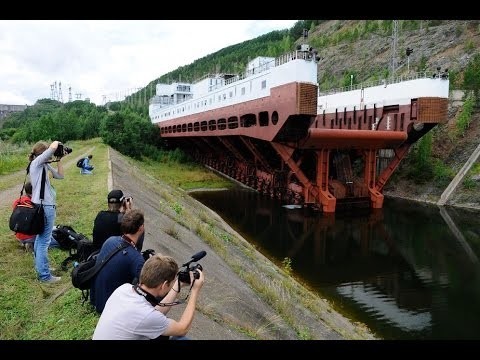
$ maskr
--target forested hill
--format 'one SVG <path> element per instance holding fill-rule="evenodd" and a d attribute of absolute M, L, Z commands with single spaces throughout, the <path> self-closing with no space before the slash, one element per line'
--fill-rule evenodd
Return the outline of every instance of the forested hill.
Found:
<path fill-rule="evenodd" d="M 154 92 L 154 87 L 157 82 L 167 83 L 178 81 L 192 82 L 206 74 L 218 72 L 229 73 L 238 73 L 243 72 L 248 61 L 258 56 L 276 56 L 294 49 L 296 45 L 304 41 L 302 36 L 304 28 L 309 29 L 307 42 L 317 50 L 321 59 L 318 65 L 318 79 L 321 90 L 349 85 L 353 74 L 353 84 L 390 77 L 392 73 L 392 64 L 395 59 L 395 75 L 401 76 L 414 71 L 433 70 L 438 67 L 449 70 L 452 88 L 462 88 L 463 74 L 468 63 L 480 50 L 480 20 L 397 20 L 397 24 L 395 53 L 393 49 L 394 20 L 300 20 L 290 29 L 275 31 L 241 43 L 230 46 L 196 60 L 192 63 L 178 68 L 153 80 L 138 94 L 132 96 L 140 98 L 150 98 Z M 407 47 L 413 50 L 407 59 L 406 51 Z"/>

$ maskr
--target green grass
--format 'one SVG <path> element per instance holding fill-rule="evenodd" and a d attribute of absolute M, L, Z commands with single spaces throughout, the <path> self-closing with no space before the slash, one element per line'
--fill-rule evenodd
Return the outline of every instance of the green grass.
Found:
<path fill-rule="evenodd" d="M 219 176 L 212 172 L 207 171 L 201 166 L 197 164 L 184 164 L 164 162 L 156 162 L 146 158 L 143 162 L 136 164 L 142 169 L 156 178 L 160 178 L 169 185 L 175 188 L 180 188 L 187 191 L 188 190 L 202 188 L 228 188 L 232 187 L 232 182 Z"/>
<path fill-rule="evenodd" d="M 8 226 L 8 221 L 11 211 L 11 203 L 0 206 L 0 233 L 2 237 L 0 244 L 0 339 L 90 339 L 98 317 L 88 304 L 81 306 L 81 291 L 72 287 L 68 273 L 61 273 L 62 279 L 59 283 L 47 286 L 36 281 L 32 255 L 23 251 Z M 57 191 L 57 224 L 69 224 L 75 229 L 91 238 L 93 221 L 97 212 L 105 207 L 105 196 L 107 192 L 107 176 L 108 172 L 107 147 L 99 139 L 72 145 L 74 152 L 61 160 L 66 164 L 71 163 L 65 170 L 65 180 L 52 180 L 52 184 Z M 80 175 L 75 165 L 76 160 L 83 152 L 92 153 L 95 167 L 95 175 L 87 177 Z M 49 250 L 50 265 L 60 270 L 61 263 L 69 253 L 58 249 Z"/>
<path fill-rule="evenodd" d="M 11 203 L 0 205 L 0 233 L 2 237 L 0 244 L 0 340 L 17 339 L 37 340 L 42 339 L 90 339 L 99 317 L 88 303 L 82 305 L 81 292 L 72 287 L 69 273 L 60 273 L 62 280 L 54 285 L 43 285 L 36 280 L 32 255 L 24 252 L 8 227 L 8 219 L 11 213 Z M 324 321 L 328 323 L 322 314 L 332 310 L 314 294 L 300 287 L 299 283 L 287 276 L 277 279 L 278 271 L 287 273 L 292 263 L 286 259 L 281 268 L 277 269 L 255 258 L 253 246 L 222 229 L 214 220 L 203 212 L 195 213 L 186 205 L 193 200 L 183 192 L 175 188 L 163 193 L 159 211 L 176 221 L 176 225 L 164 231 L 177 239 L 179 235 L 178 229 L 182 226 L 196 232 L 254 291 L 277 311 L 275 318 L 269 319 L 262 328 L 254 329 L 247 324 L 234 324 L 226 314 L 217 314 L 213 317 L 220 323 L 225 323 L 252 338 L 262 339 L 263 327 L 275 327 L 280 318 L 292 326 L 300 340 L 313 338 L 304 324 L 296 322 L 291 304 L 298 301 Z M 64 180 L 51 180 L 57 191 L 57 215 L 56 224 L 68 224 L 91 239 L 94 218 L 98 211 L 105 209 L 105 197 L 107 193 L 108 163 L 108 147 L 98 139 L 68 144 L 75 150 L 63 160 L 66 164 Z M 164 163 L 140 162 L 127 158 L 130 163 L 155 181 L 179 177 L 172 183 L 182 189 L 195 177 L 202 188 L 216 184 L 220 187 L 226 187 L 231 184 L 199 166 L 177 164 L 175 167 Z M 94 176 L 81 176 L 75 165 L 77 158 L 88 153 L 93 154 Z M 59 269 L 68 252 L 53 248 L 49 253 L 50 265 Z M 235 253 L 241 253 L 255 263 L 260 270 L 254 274 L 245 272 L 241 261 Z M 199 311 L 209 316 L 209 307 L 200 307 Z M 341 333 L 343 329 L 335 329 Z M 9 175 L 3 175 L 0 180 Z"/>
<path fill-rule="evenodd" d="M 11 202 L 0 205 L 0 233 L 2 237 L 0 244 L 0 340 L 15 339 L 90 339 L 99 317 L 88 303 L 82 305 L 81 292 L 72 287 L 69 274 L 59 271 L 55 272 L 63 278 L 58 284 L 44 285 L 36 280 L 32 254 L 24 252 L 8 227 L 8 220 L 11 213 Z M 73 147 L 73 152 L 62 159 L 65 166 L 65 180 L 52 180 L 52 184 L 57 191 L 57 215 L 56 224 L 68 224 L 91 239 L 93 222 L 97 212 L 105 208 L 105 198 L 108 191 L 108 147 L 99 139 L 71 142 L 66 145 Z M 196 165 L 176 165 L 147 161 L 143 163 L 130 160 L 137 166 L 146 170 L 154 177 L 158 176 L 174 186 L 187 189 L 195 185 L 201 187 L 230 186 L 229 182 Z M 2 143 L 2 169 L 0 191 L 17 186 L 19 193 L 25 175 L 22 171 L 28 163 L 27 156 L 33 146 L 29 144 L 13 150 Z M 75 164 L 78 158 L 88 154 L 93 154 L 92 162 L 95 167 L 94 176 L 81 176 Z M 53 248 L 49 253 L 50 265 L 59 269 L 68 252 Z M 169 196 L 171 209 L 177 215 L 183 212 L 181 204 Z"/>

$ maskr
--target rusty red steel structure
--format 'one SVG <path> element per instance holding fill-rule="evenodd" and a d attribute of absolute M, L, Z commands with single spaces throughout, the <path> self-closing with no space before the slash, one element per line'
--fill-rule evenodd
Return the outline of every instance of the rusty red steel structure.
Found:
<path fill-rule="evenodd" d="M 294 51 L 278 58 L 258 57 L 248 64 L 245 73 L 240 75 L 222 74 L 207 75 L 196 83 L 157 84 L 156 95 L 150 102 L 149 110 L 151 121 L 158 126 L 161 136 L 170 146 L 182 148 L 197 161 L 261 193 L 289 204 L 310 206 L 332 214 L 342 207 L 356 205 L 378 209 L 383 207 L 383 188 L 413 144 L 436 125 L 447 121 L 448 95 L 448 73 L 416 74 L 406 78 L 384 80 L 379 84 L 362 84 L 323 94 L 319 92 L 317 81 L 318 55 L 308 44 L 302 44 Z"/>

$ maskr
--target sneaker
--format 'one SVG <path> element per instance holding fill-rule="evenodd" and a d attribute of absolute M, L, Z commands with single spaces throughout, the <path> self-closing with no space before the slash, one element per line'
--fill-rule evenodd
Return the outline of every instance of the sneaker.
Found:
<path fill-rule="evenodd" d="M 53 267 L 49 267 L 49 271 L 51 272 L 55 272 L 56 270 L 57 269 Z"/>
<path fill-rule="evenodd" d="M 48 284 L 59 282 L 61 279 L 61 277 L 53 276 L 51 276 L 50 279 L 46 280 L 39 280 L 44 283 L 50 283 Z"/>

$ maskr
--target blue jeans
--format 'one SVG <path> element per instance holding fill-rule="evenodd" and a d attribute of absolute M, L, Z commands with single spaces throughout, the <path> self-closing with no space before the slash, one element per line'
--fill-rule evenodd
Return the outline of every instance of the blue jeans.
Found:
<path fill-rule="evenodd" d="M 52 276 L 49 269 L 48 248 L 52 239 L 52 232 L 56 216 L 56 210 L 55 206 L 44 205 L 45 219 L 45 223 L 43 232 L 37 235 L 34 243 L 35 265 L 35 269 L 37 273 L 39 280 L 44 281 L 50 280 Z"/>

